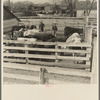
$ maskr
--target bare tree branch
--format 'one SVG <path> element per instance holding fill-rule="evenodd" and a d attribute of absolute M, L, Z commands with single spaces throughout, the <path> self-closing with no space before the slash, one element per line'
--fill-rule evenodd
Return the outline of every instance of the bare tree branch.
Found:
<path fill-rule="evenodd" d="M 93 0 L 91 4 L 91 7 L 88 13 L 89 16 L 91 11 L 95 0 Z"/>

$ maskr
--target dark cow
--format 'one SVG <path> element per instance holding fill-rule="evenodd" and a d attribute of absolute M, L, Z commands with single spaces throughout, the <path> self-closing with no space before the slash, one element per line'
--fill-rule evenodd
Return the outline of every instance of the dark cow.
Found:
<path fill-rule="evenodd" d="M 24 30 L 25 26 L 13 26 L 11 31 L 12 35 L 13 38 L 14 32 L 15 31 L 19 31 L 22 27 Z"/>
<path fill-rule="evenodd" d="M 18 31 L 22 28 L 25 28 L 25 26 L 13 26 L 12 29 L 12 31 Z"/>
<path fill-rule="evenodd" d="M 36 25 L 31 25 L 30 29 L 37 29 Z"/>
<path fill-rule="evenodd" d="M 64 34 L 67 39 L 74 33 L 80 33 L 78 34 L 83 33 L 83 29 L 76 28 L 70 27 L 65 27 L 64 30 Z"/>

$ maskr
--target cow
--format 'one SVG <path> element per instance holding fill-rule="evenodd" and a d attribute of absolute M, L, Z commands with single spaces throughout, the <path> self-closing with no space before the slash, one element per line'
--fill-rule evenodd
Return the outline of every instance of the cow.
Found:
<path fill-rule="evenodd" d="M 74 33 L 79 33 L 79 34 L 83 33 L 83 29 L 76 28 L 70 27 L 65 27 L 64 30 L 64 34 L 67 39 Z"/>
<path fill-rule="evenodd" d="M 66 41 L 66 44 L 71 44 L 69 43 L 77 44 L 82 43 L 82 40 L 79 34 L 78 33 L 74 33 L 69 37 L 68 38 Z M 84 48 L 78 47 L 68 47 L 67 49 L 66 45 L 64 45 L 60 48 L 64 49 L 75 50 L 84 50 Z M 74 53 L 75 54 L 71 53 L 71 55 L 73 55 L 77 57 L 81 56 L 80 57 L 86 56 L 84 55 L 86 54 L 82 54 Z M 84 61 L 79 61 L 75 60 L 74 63 L 84 63 Z M 65 55 L 65 53 L 61 53 L 61 55 Z"/>
<path fill-rule="evenodd" d="M 24 24 L 23 26 L 14 26 L 12 27 L 12 31 L 18 31 L 22 28 L 25 28 Z"/>
<path fill-rule="evenodd" d="M 37 29 L 36 25 L 31 25 L 30 29 Z"/>
<path fill-rule="evenodd" d="M 77 33 L 73 33 L 66 41 L 66 43 L 81 43 L 82 41 L 82 39 L 81 39 L 79 34 Z"/>
<path fill-rule="evenodd" d="M 11 31 L 12 39 L 14 37 L 14 33 L 15 33 L 18 32 L 21 28 L 21 30 L 26 28 L 24 27 L 26 26 L 13 26 Z M 15 32 L 15 31 L 16 31 L 16 32 Z"/>
<path fill-rule="evenodd" d="M 31 36 L 29 35 L 33 36 L 37 33 L 39 33 L 39 30 L 37 29 L 32 29 L 25 31 L 23 34 L 23 36 Z"/>

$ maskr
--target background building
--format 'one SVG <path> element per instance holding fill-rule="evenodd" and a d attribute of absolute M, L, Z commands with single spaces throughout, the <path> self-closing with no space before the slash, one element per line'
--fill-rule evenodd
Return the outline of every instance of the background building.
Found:
<path fill-rule="evenodd" d="M 20 19 L 19 19 L 10 11 L 8 11 L 10 10 L 5 7 L 3 7 L 4 11 L 3 9 L 3 18 L 4 22 L 3 20 L 3 26 L 4 32 L 7 32 L 11 31 L 12 27 L 16 25 L 18 25 L 19 21 L 20 23 Z"/>

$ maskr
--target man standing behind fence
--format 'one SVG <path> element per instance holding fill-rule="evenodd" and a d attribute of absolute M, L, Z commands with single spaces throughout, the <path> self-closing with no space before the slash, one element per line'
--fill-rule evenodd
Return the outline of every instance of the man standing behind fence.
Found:
<path fill-rule="evenodd" d="M 55 37 L 56 37 L 58 29 L 55 22 L 54 24 L 53 22 L 52 31 L 53 33 Z"/>
<path fill-rule="evenodd" d="M 39 25 L 39 30 L 42 32 L 44 32 L 44 28 L 45 26 L 43 22 L 41 21 Z"/>

